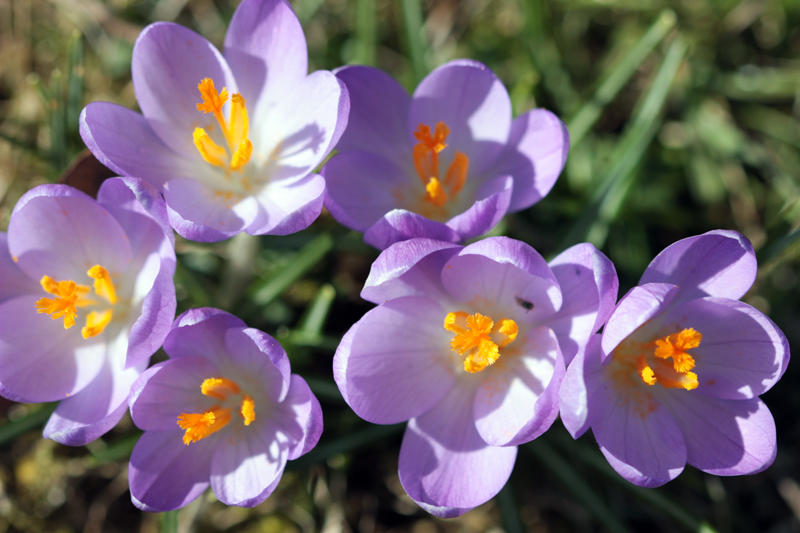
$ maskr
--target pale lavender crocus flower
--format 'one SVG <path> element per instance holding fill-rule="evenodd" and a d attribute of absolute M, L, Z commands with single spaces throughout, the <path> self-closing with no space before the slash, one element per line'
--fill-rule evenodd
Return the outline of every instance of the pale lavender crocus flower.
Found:
<path fill-rule="evenodd" d="M 337 147 L 338 154 L 322 169 L 327 183 L 325 205 L 339 222 L 352 229 L 363 232 L 365 241 L 382 250 L 393 243 L 415 237 L 431 238 L 456 243 L 486 233 L 508 213 L 528 208 L 548 194 L 564 165 L 570 147 L 567 128 L 555 115 L 543 109 L 535 109 L 513 119 L 509 95 L 500 80 L 483 64 L 469 60 L 455 60 L 437 68 L 422 81 L 411 96 L 392 78 L 378 69 L 360 66 L 344 67 L 335 73 L 346 84 L 350 95 L 351 109 L 348 125 Z"/>
<path fill-rule="evenodd" d="M 205 308 L 188 310 L 178 318 L 163 346 L 171 358 L 148 369 L 133 386 L 130 401 L 131 414 L 136 425 L 145 431 L 133 450 L 130 461 L 129 478 L 132 502 L 145 511 L 166 511 L 183 507 L 196 498 L 210 485 L 218 499 L 228 505 L 251 507 L 263 502 L 278 485 L 287 461 L 301 456 L 315 446 L 323 429 L 322 413 L 317 399 L 300 376 L 291 373 L 288 357 L 279 343 L 267 334 L 248 326 L 236 317 L 218 309 Z"/>
<path fill-rule="evenodd" d="M 605 325 L 602 337 L 597 335 L 569 366 L 560 394 L 561 416 L 565 425 L 575 439 L 590 427 L 605 457 L 617 472 L 635 485 L 657 487 L 678 476 L 687 463 L 710 474 L 723 475 L 751 474 L 762 471 L 773 462 L 776 452 L 775 424 L 771 414 L 758 396 L 771 388 L 783 374 L 789 361 L 789 347 L 785 336 L 771 320 L 757 310 L 739 300 L 752 285 L 758 268 L 751 243 L 739 233 L 719 230 L 678 241 L 661 252 L 649 265 L 637 286 L 621 300 Z"/>
<path fill-rule="evenodd" d="M 372 268 L 361 297 L 378 304 L 346 333 L 334 357 L 334 377 L 346 401 L 359 416 L 373 423 L 390 424 L 409 420 L 400 451 L 398 475 L 408 495 L 427 511 L 441 517 L 455 517 L 494 497 L 507 481 L 516 459 L 517 445 L 536 438 L 549 428 L 558 413 L 558 391 L 565 369 L 565 359 L 570 360 L 607 317 L 616 301 L 617 279 L 612 263 L 589 243 L 573 246 L 548 264 L 532 247 L 509 238 L 490 238 L 465 247 L 428 239 L 414 239 L 397 243 L 382 252 Z"/>
<path fill-rule="evenodd" d="M 126 413 L 129 388 L 147 366 L 150 356 L 159 348 L 170 329 L 176 310 L 175 290 L 172 278 L 175 270 L 174 235 L 168 223 L 164 201 L 154 187 L 136 178 L 113 178 L 102 183 L 96 200 L 66 185 L 42 185 L 27 192 L 16 205 L 10 219 L 8 233 L 0 239 L 7 246 L 0 255 L 0 395 L 22 402 L 61 401 L 44 429 L 44 436 L 67 445 L 83 445 L 110 430 Z"/>
<path fill-rule="evenodd" d="M 243 231 L 256 235 L 285 235 L 306 228 L 321 213 L 325 181 L 313 171 L 331 151 L 346 126 L 349 102 L 345 86 L 329 71 L 318 71 L 309 75 L 306 43 L 300 23 L 286 0 L 244 0 L 235 12 L 225 39 L 224 57 L 208 40 L 188 29 L 172 23 L 151 23 L 139 36 L 133 50 L 132 79 L 141 114 L 107 102 L 92 103 L 84 109 L 80 119 L 80 132 L 87 146 L 102 163 L 120 174 L 140 177 L 162 189 L 169 211 L 169 221 L 179 234 L 191 240 L 209 242 L 223 240 Z"/>

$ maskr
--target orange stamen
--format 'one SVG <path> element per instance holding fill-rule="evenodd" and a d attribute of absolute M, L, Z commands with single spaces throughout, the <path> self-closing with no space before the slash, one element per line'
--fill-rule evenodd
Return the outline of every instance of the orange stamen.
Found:
<path fill-rule="evenodd" d="M 660 384 L 666 388 L 682 388 L 686 390 L 692 390 L 698 387 L 698 379 L 696 374 L 690 371 L 695 367 L 695 359 L 685 351 L 699 346 L 703 335 L 690 327 L 679 332 L 671 334 L 655 341 L 654 355 L 658 358 L 650 364 L 644 355 L 640 355 L 637 361 L 637 370 L 643 382 L 649 385 Z M 672 357 L 672 363 L 666 360 Z"/>
<path fill-rule="evenodd" d="M 449 199 L 457 195 L 463 187 L 468 173 L 469 161 L 468 157 L 460 152 L 455 152 L 454 158 L 443 178 L 440 172 L 439 166 L 439 154 L 448 146 L 445 141 L 451 131 L 444 122 L 438 122 L 435 127 L 435 131 L 431 135 L 431 127 L 421 123 L 413 134 L 419 142 L 414 146 L 412 154 L 416 171 L 426 190 L 424 201 L 431 204 L 440 209 L 444 207 Z"/>
<path fill-rule="evenodd" d="M 445 318 L 444 328 L 456 334 L 450 342 L 451 350 L 461 355 L 466 355 L 464 362 L 464 367 L 467 372 L 473 373 L 478 372 L 495 363 L 500 356 L 500 348 L 506 346 L 515 340 L 518 333 L 518 326 L 513 320 L 507 319 L 501 320 L 496 328 L 493 319 L 477 313 L 470 315 L 462 311 L 448 313 Z"/>
<path fill-rule="evenodd" d="M 183 437 L 183 443 L 187 445 L 207 437 L 225 427 L 231 421 L 231 409 L 222 408 L 215 406 L 210 410 L 203 413 L 183 413 L 178 416 L 177 423 L 180 427 L 186 431 Z"/>

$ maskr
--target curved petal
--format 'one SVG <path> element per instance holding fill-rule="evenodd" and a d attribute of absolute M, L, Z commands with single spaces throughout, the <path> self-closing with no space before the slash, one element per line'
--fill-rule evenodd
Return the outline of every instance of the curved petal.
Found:
<path fill-rule="evenodd" d="M 458 233 L 444 224 L 430 220 L 416 213 L 400 209 L 394 209 L 388 213 L 365 232 L 364 241 L 368 244 L 380 250 L 386 249 L 394 243 L 416 238 L 426 238 L 455 243 L 461 242 L 462 238 Z"/>
<path fill-rule="evenodd" d="M 457 516 L 487 501 L 500 491 L 510 476 L 517 454 L 516 446 L 497 447 L 486 444 L 475 429 L 473 411 L 474 386 L 457 386 L 433 409 L 424 415 L 410 420 L 402 442 L 399 459 L 399 475 L 401 483 L 410 497 L 438 516 Z"/>
<path fill-rule="evenodd" d="M 514 184 L 514 192 L 508 212 L 514 212 L 530 207 L 539 201 L 549 193 L 561 172 L 566 161 L 569 149 L 569 134 L 565 124 L 552 113 L 543 109 L 534 109 L 514 119 L 507 145 L 491 170 L 486 173 L 490 175 L 512 175 Z"/>
<path fill-rule="evenodd" d="M 404 296 L 425 296 L 438 301 L 446 300 L 450 297 L 444 292 L 441 282 L 441 273 L 446 262 L 463 247 L 445 242 L 428 239 L 414 239 L 394 244 L 382 252 L 371 266 L 369 275 L 361 292 L 361 298 L 376 304 Z"/>
<path fill-rule="evenodd" d="M 164 431 L 178 428 L 178 416 L 183 413 L 202 413 L 210 409 L 218 401 L 210 397 L 203 395 L 201 389 L 202 384 L 206 379 L 220 376 L 220 369 L 210 361 L 202 357 L 187 356 L 162 362 L 146 370 L 132 385 L 129 403 L 132 418 L 137 427 L 146 431 Z"/>
<path fill-rule="evenodd" d="M 197 85 L 205 78 L 212 78 L 218 91 L 226 87 L 230 95 L 238 92 L 236 82 L 225 60 L 216 48 L 202 36 L 185 27 L 170 22 L 157 22 L 146 27 L 139 35 L 133 49 L 132 74 L 134 88 L 140 109 L 155 133 L 171 150 L 191 160 L 201 162 L 202 158 L 194 144 L 192 134 L 196 127 L 201 127 L 208 131 L 219 131 L 219 126 L 212 114 L 199 111 L 195 105 L 203 101 Z M 230 105 L 229 101 L 225 106 L 226 111 Z"/>
<path fill-rule="evenodd" d="M 0 303 L 25 294 L 36 293 L 38 294 L 41 290 L 41 286 L 19 269 L 8 250 L 8 238 L 6 232 L 0 232 Z"/>
<path fill-rule="evenodd" d="M 103 367 L 94 380 L 78 393 L 61 401 L 44 428 L 43 436 L 65 445 L 80 446 L 97 439 L 115 426 L 127 411 L 129 393 L 134 382 L 141 374 L 147 365 L 147 360 L 133 368 L 124 368 L 125 354 L 121 349 L 117 349 L 117 353 L 111 353 L 106 359 Z"/>
<path fill-rule="evenodd" d="M 47 275 L 58 281 L 73 280 L 80 284 L 92 284 L 86 271 L 99 263 L 113 275 L 120 275 L 127 270 L 131 262 L 132 250 L 124 230 L 108 211 L 86 195 L 61 195 L 67 187 L 61 188 L 40 186 L 28 192 L 23 198 L 25 202 L 16 208 L 9 223 L 8 240 L 11 254 L 18 258 L 17 264 L 31 279 L 38 280 Z"/>
<path fill-rule="evenodd" d="M 383 217 L 387 213 L 398 207 L 398 191 L 408 188 L 412 183 L 407 173 L 393 162 L 383 156 L 361 151 L 354 151 L 339 154 L 331 159 L 322 170 L 326 183 L 325 205 L 337 221 L 354 230 L 364 232 Z"/>
<path fill-rule="evenodd" d="M 262 106 L 268 106 L 279 100 L 296 87 L 307 74 L 308 66 L 306 41 L 299 21 L 289 4 L 283 0 L 245 0 L 236 9 L 225 37 L 224 54 L 227 61 L 235 75 L 240 91 L 255 115 L 259 114 Z"/>
<path fill-rule="evenodd" d="M 749 240 L 738 232 L 722 230 L 716 230 L 705 234 L 680 240 L 666 248 L 650 263 L 642 277 L 639 284 L 658 282 L 677 285 L 682 287 L 675 303 L 706 296 L 721 297 L 739 299 L 748 291 L 755 279 L 757 271 L 757 264 L 754 251 Z"/>
<path fill-rule="evenodd" d="M 283 431 L 289 438 L 289 452 L 288 459 L 293 460 L 307 453 L 317 445 L 323 430 L 323 415 L 319 402 L 302 377 L 298 375 L 292 375 L 290 388 L 286 399 L 282 402 L 281 407 L 287 410 L 291 409 L 292 416 L 286 418 L 296 421 L 287 428 L 285 422 Z M 300 432 L 295 431 L 297 427 L 301 428 Z"/>
<path fill-rule="evenodd" d="M 68 330 L 64 328 L 62 320 L 52 320 L 49 316 L 36 313 L 35 303 L 39 296 L 30 295 L 18 297 L 0 304 L 0 382 L 14 394 L 34 402 L 62 400 L 82 390 L 93 381 L 103 367 L 106 355 L 106 345 L 97 338 L 84 340 L 77 325 Z"/>
<path fill-rule="evenodd" d="M 202 165 L 175 152 L 165 144 L 142 115 L 121 106 L 107 102 L 92 102 L 80 114 L 80 135 L 89 149 L 101 163 L 121 175 L 128 176 L 138 176 L 160 188 L 165 182 L 178 177 L 192 177 L 198 172 L 204 172 Z"/>
<path fill-rule="evenodd" d="M 246 229 L 247 233 L 254 235 L 287 235 L 307 228 L 313 221 L 317 219 L 322 210 L 325 190 L 325 181 L 319 174 L 310 174 L 299 179 L 283 180 L 271 182 L 256 196 L 258 212 L 254 220 Z"/>
<path fill-rule="evenodd" d="M 244 391 L 250 391 L 251 396 L 257 391 L 268 397 L 270 402 L 281 402 L 288 392 L 290 381 L 290 370 L 288 357 L 282 346 L 272 337 L 256 329 L 237 329 L 228 329 L 225 335 L 225 358 L 220 357 L 216 361 L 225 376 L 237 382 Z"/>
<path fill-rule="evenodd" d="M 497 320 L 502 317 L 529 324 L 538 322 L 554 314 L 562 305 L 561 293 L 556 278 L 541 255 L 526 243 L 503 237 L 492 237 L 467 246 L 456 256 L 450 259 L 442 272 L 442 283 L 450 295 L 459 302 L 475 307 L 483 314 Z"/>
<path fill-rule="evenodd" d="M 558 414 L 558 392 L 565 370 L 563 358 L 560 354 L 558 341 L 554 332 L 546 327 L 539 327 L 527 333 L 524 339 L 520 339 L 505 349 L 515 345 L 521 340 L 523 344 L 518 348 L 518 352 L 510 354 L 503 353 L 497 363 L 483 373 L 490 373 L 483 380 L 477 391 L 474 402 L 475 426 L 482 439 L 492 446 L 518 445 L 533 440 L 549 429 Z"/>
<path fill-rule="evenodd" d="M 376 68 L 364 66 L 346 66 L 335 71 L 335 75 L 345 83 L 349 93 L 351 105 L 347 128 L 337 146 L 339 152 L 352 151 L 362 151 L 371 153 L 393 162 L 402 169 L 411 165 L 412 149 L 407 132 L 407 128 L 411 99 L 403 87 L 388 74 Z"/>
<path fill-rule="evenodd" d="M 352 341 L 364 317 L 351 326 L 343 336 L 336 350 L 333 360 L 333 374 L 334 380 L 345 402 L 350 406 L 350 401 L 347 392 L 347 366 L 352 345 Z M 0 392 L 4 397 L 8 397 L 2 387 Z"/>
<path fill-rule="evenodd" d="M 143 434 L 132 451 L 128 472 L 132 503 L 140 509 L 151 512 L 163 512 L 183 507 L 201 495 L 209 485 L 210 467 L 213 454 L 219 441 L 216 434 L 186 446 L 182 440 L 182 430 L 177 428 L 171 431 L 148 431 Z"/>
<path fill-rule="evenodd" d="M 259 159 L 254 159 L 270 169 L 270 179 L 274 181 L 305 176 L 314 170 L 332 150 L 346 127 L 349 110 L 349 98 L 343 82 L 327 71 L 317 71 L 295 84 L 283 98 L 258 115 L 251 116 L 251 139 L 253 143 L 253 152 Z"/>
<path fill-rule="evenodd" d="M 170 224 L 182 237 L 201 242 L 215 242 L 229 238 L 241 232 L 253 222 L 258 215 L 259 205 L 253 197 L 248 197 L 236 202 L 227 199 L 221 194 L 196 180 L 187 178 L 178 178 L 170 181 L 164 185 L 164 196 L 167 204 Z"/>
<path fill-rule="evenodd" d="M 567 365 L 571 362 L 576 353 L 607 320 L 616 305 L 619 282 L 613 263 L 590 243 L 582 243 L 565 250 L 549 263 L 562 291 L 563 303 L 561 308 L 546 324 L 556 332 Z"/>
<path fill-rule="evenodd" d="M 668 405 L 682 429 L 686 442 L 688 463 L 708 473 L 722 476 L 753 474 L 763 471 L 773 463 L 777 450 L 775 422 L 766 405 L 758 398 L 743 400 L 725 400 L 681 393 L 675 394 L 665 394 L 663 401 Z"/>
<path fill-rule="evenodd" d="M 482 175 L 496 161 L 508 141 L 512 120 L 511 102 L 505 87 L 489 68 L 479 62 L 468 60 L 455 60 L 440 66 L 422 80 L 413 95 L 409 112 L 408 137 L 410 141 L 419 124 L 425 124 L 433 128 L 438 121 L 444 122 L 451 130 L 446 142 L 451 150 L 465 153 L 469 158 L 471 175 Z"/>
<path fill-rule="evenodd" d="M 241 319 L 224 311 L 214 308 L 198 308 L 189 310 L 183 313 L 176 319 L 172 330 L 164 342 L 164 349 L 172 359 L 189 356 L 201 356 L 224 367 L 228 357 L 225 344 L 225 335 L 228 330 L 234 328 L 247 328 L 246 324 Z"/>
<path fill-rule="evenodd" d="M 227 431 L 227 438 L 221 439 L 211 463 L 210 482 L 215 495 L 219 500 L 228 505 L 252 507 L 262 502 L 272 492 L 267 490 L 281 476 L 286 463 L 288 443 L 278 439 L 279 427 L 273 422 L 269 424 L 263 424 L 259 431 L 254 431 L 256 427 L 246 427 L 238 424 Z"/>
<path fill-rule="evenodd" d="M 679 290 L 677 286 L 659 283 L 646 284 L 648 285 L 634 287 L 620 300 L 604 327 L 602 342 L 602 356 L 603 360 L 627 337 L 651 319 L 666 310 Z"/>
<path fill-rule="evenodd" d="M 565 427 L 575 440 L 579 438 L 589 427 L 589 412 L 591 407 L 588 402 L 589 390 L 590 385 L 596 386 L 603 381 L 603 376 L 596 377 L 600 369 L 601 335 L 597 334 L 591 336 L 586 345 L 580 348 L 567 369 L 559 391 L 559 407 L 561 419 Z"/>
<path fill-rule="evenodd" d="M 735 300 L 708 297 L 692 300 L 678 306 L 667 316 L 662 327 L 663 336 L 691 327 L 702 334 L 700 346 L 691 350 L 696 362 L 693 372 L 697 374 L 699 385 L 694 393 L 722 399 L 737 400 L 752 398 L 769 390 L 784 373 L 789 361 L 789 348 L 788 341 L 778 327 L 765 315 L 748 305 Z"/>
<path fill-rule="evenodd" d="M 149 183 L 141 179 L 132 177 L 106 179 L 98 190 L 97 202 L 110 212 L 123 228 L 131 242 L 131 246 L 134 251 L 144 248 L 149 248 L 147 242 L 163 240 L 161 236 L 148 238 L 149 232 L 142 232 L 143 217 L 149 218 L 159 226 L 167 240 L 174 246 L 174 235 L 168 219 L 166 204 L 158 190 Z M 171 255 L 174 257 L 174 249 Z"/>
<path fill-rule="evenodd" d="M 436 302 L 424 297 L 409 296 L 390 301 L 370 311 L 362 318 L 351 342 L 349 353 L 337 352 L 337 358 L 346 357 L 346 394 L 350 407 L 361 417 L 373 423 L 390 424 L 404 421 L 424 413 L 439 402 L 453 386 L 456 365 L 451 359 L 449 341 L 452 336 L 443 327 L 446 312 Z"/>
<path fill-rule="evenodd" d="M 446 224 L 460 235 L 462 241 L 484 234 L 490 230 L 499 223 L 508 211 L 513 192 L 513 179 L 508 176 L 501 176 L 492 180 L 481 187 L 476 196 L 479 200 L 475 201 L 466 211 L 451 218 Z"/>

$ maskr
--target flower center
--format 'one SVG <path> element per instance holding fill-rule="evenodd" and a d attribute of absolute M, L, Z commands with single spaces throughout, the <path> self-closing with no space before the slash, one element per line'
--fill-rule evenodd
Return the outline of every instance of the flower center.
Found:
<path fill-rule="evenodd" d="M 54 296 L 54 298 L 43 297 L 34 303 L 38 313 L 51 315 L 52 320 L 63 318 L 64 328 L 68 329 L 75 325 L 78 308 L 98 304 L 96 300 L 86 297 L 91 291 L 90 287 L 78 284 L 72 280 L 56 281 L 50 277 L 45 275 L 40 282 L 44 291 Z M 95 281 L 93 287 L 96 294 L 113 306 L 117 303 L 116 291 L 109 272 L 103 267 L 95 264 L 86 274 Z M 84 339 L 94 337 L 102 333 L 113 317 L 113 308 L 108 308 L 102 311 L 92 310 L 86 317 L 86 325 L 82 328 L 81 333 Z"/>
<path fill-rule="evenodd" d="M 232 419 L 234 407 L 225 407 L 219 404 L 202 413 L 181 413 L 177 418 L 177 423 L 185 432 L 183 439 L 184 444 L 188 445 L 207 437 L 225 427 Z M 216 399 L 228 405 L 238 405 L 238 412 L 243 419 L 245 426 L 249 426 L 256 419 L 254 402 L 250 396 L 242 393 L 240 387 L 233 381 L 223 377 L 215 377 L 204 380 L 201 386 L 202 394 Z"/>
<path fill-rule="evenodd" d="M 654 359 L 649 359 L 642 353 L 636 360 L 637 371 L 643 382 L 651 386 L 657 383 L 666 388 L 682 388 L 686 390 L 692 390 L 698 387 L 697 375 L 691 371 L 695 366 L 695 359 L 685 351 L 699 346 L 703 335 L 692 328 L 688 328 L 655 341 Z M 667 360 L 671 358 L 672 364 Z"/>
<path fill-rule="evenodd" d="M 501 319 L 496 327 L 492 319 L 479 313 L 468 315 L 465 311 L 449 312 L 445 318 L 444 328 L 456 334 L 450 342 L 451 350 L 461 355 L 466 355 L 464 362 L 464 369 L 468 372 L 473 373 L 480 372 L 497 361 L 500 356 L 500 348 L 505 347 L 516 339 L 518 332 L 518 325 L 511 319 Z"/>
<path fill-rule="evenodd" d="M 432 136 L 430 127 L 421 123 L 413 134 L 419 142 L 413 148 L 413 158 L 416 170 L 426 191 L 423 201 L 438 208 L 443 208 L 449 200 L 455 197 L 463 187 L 466 180 L 469 163 L 469 159 L 464 153 L 456 151 L 452 162 L 443 177 L 440 173 L 439 154 L 448 146 L 444 142 L 451 131 L 444 122 L 438 122 Z"/>
<path fill-rule="evenodd" d="M 248 137 L 249 131 L 249 122 L 245 99 L 238 93 L 232 95 L 231 100 L 230 121 L 226 120 L 221 110 L 227 101 L 229 96 L 227 88 L 223 88 L 221 92 L 217 92 L 213 80 L 205 77 L 198 86 L 203 102 L 197 104 L 197 110 L 206 113 L 212 113 L 218 122 L 227 145 L 227 149 L 217 144 L 203 128 L 195 128 L 193 135 L 194 144 L 205 161 L 215 166 L 225 169 L 227 177 L 231 171 L 239 171 L 249 162 L 252 155 L 253 146 Z"/>

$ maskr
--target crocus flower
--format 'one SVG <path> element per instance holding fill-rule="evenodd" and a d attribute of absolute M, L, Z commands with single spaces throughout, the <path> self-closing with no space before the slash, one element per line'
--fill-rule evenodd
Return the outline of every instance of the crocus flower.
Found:
<path fill-rule="evenodd" d="M 287 461 L 299 457 L 315 446 L 324 427 L 319 403 L 303 379 L 291 373 L 288 357 L 278 342 L 267 334 L 251 328 L 234 316 L 215 308 L 192 309 L 178 317 L 163 346 L 171 358 L 147 370 L 133 386 L 130 402 L 131 414 L 136 425 L 145 431 L 132 452 L 129 470 L 129 481 L 133 504 L 146 511 L 167 511 L 182 507 L 198 497 L 210 484 L 217 498 L 228 505 L 251 507 L 263 502 L 277 486 Z"/>
<path fill-rule="evenodd" d="M 455 517 L 490 499 L 504 486 L 514 465 L 517 445 L 536 438 L 549 428 L 558 412 L 558 391 L 565 369 L 565 353 L 574 354 L 609 315 L 616 298 L 617 280 L 613 265 L 590 244 L 574 245 L 549 264 L 529 245 L 507 238 L 490 238 L 465 247 L 427 239 L 414 239 L 397 243 L 382 252 L 372 268 L 361 297 L 378 304 L 345 334 L 334 358 L 334 377 L 346 401 L 359 416 L 373 423 L 390 424 L 409 420 L 400 451 L 399 477 L 408 495 L 426 510 L 440 517 Z"/>
<path fill-rule="evenodd" d="M 102 184 L 96 200 L 66 185 L 41 185 L 24 194 L 11 215 L 7 236 L 0 238 L 9 245 L 0 254 L 0 394 L 16 401 L 44 402 L 61 400 L 44 429 L 44 436 L 65 444 L 82 445 L 104 434 L 120 420 L 127 409 L 127 398 L 131 385 L 147 366 L 150 356 L 160 347 L 174 319 L 176 304 L 173 276 L 175 268 L 173 233 L 167 222 L 166 205 L 156 189 L 136 178 L 112 178 Z"/>
<path fill-rule="evenodd" d="M 506 213 L 522 210 L 536 203 L 550 191 L 562 169 L 567 156 L 569 141 L 566 126 L 551 113 L 542 109 L 530 111 L 513 120 L 510 99 L 503 85 L 488 67 L 474 61 L 456 60 L 437 68 L 420 83 L 412 97 L 391 77 L 376 68 L 354 66 L 341 69 L 336 74 L 347 86 L 351 102 L 351 112 L 347 128 L 337 147 L 339 154 L 328 162 L 323 170 L 327 184 L 325 205 L 339 222 L 352 229 L 363 232 L 367 243 L 382 250 L 395 242 L 415 237 L 423 237 L 458 243 L 486 232 L 498 223 Z"/>
<path fill-rule="evenodd" d="M 122 175 L 139 176 L 163 190 L 172 226 L 185 238 L 212 243 L 240 233 L 283 235 L 304 229 L 321 213 L 325 180 L 311 171 L 328 155 L 346 126 L 349 104 L 346 90 L 331 72 L 318 71 L 308 76 L 307 47 L 300 23 L 286 0 L 244 0 L 237 8 L 226 36 L 223 56 L 211 43 L 191 30 L 172 23 L 154 23 L 145 28 L 134 45 L 132 65 L 133 83 L 141 114 L 107 102 L 92 103 L 84 109 L 80 119 L 80 132 L 87 146 L 102 163 Z"/>
<path fill-rule="evenodd" d="M 562 421 L 575 438 L 591 427 L 599 446 L 612 467 L 629 482 L 646 487 L 660 486 L 680 474 L 687 462 L 700 470 L 717 475 L 752 474 L 769 467 L 776 455 L 775 425 L 771 414 L 758 396 L 770 389 L 783 374 L 790 356 L 786 338 L 773 322 L 759 311 L 737 300 L 751 287 L 757 272 L 756 258 L 749 240 L 734 231 L 714 231 L 682 240 L 666 248 L 651 262 L 640 281 L 619 303 L 604 327 L 602 337 L 596 336 L 570 365 L 560 394 Z"/>

